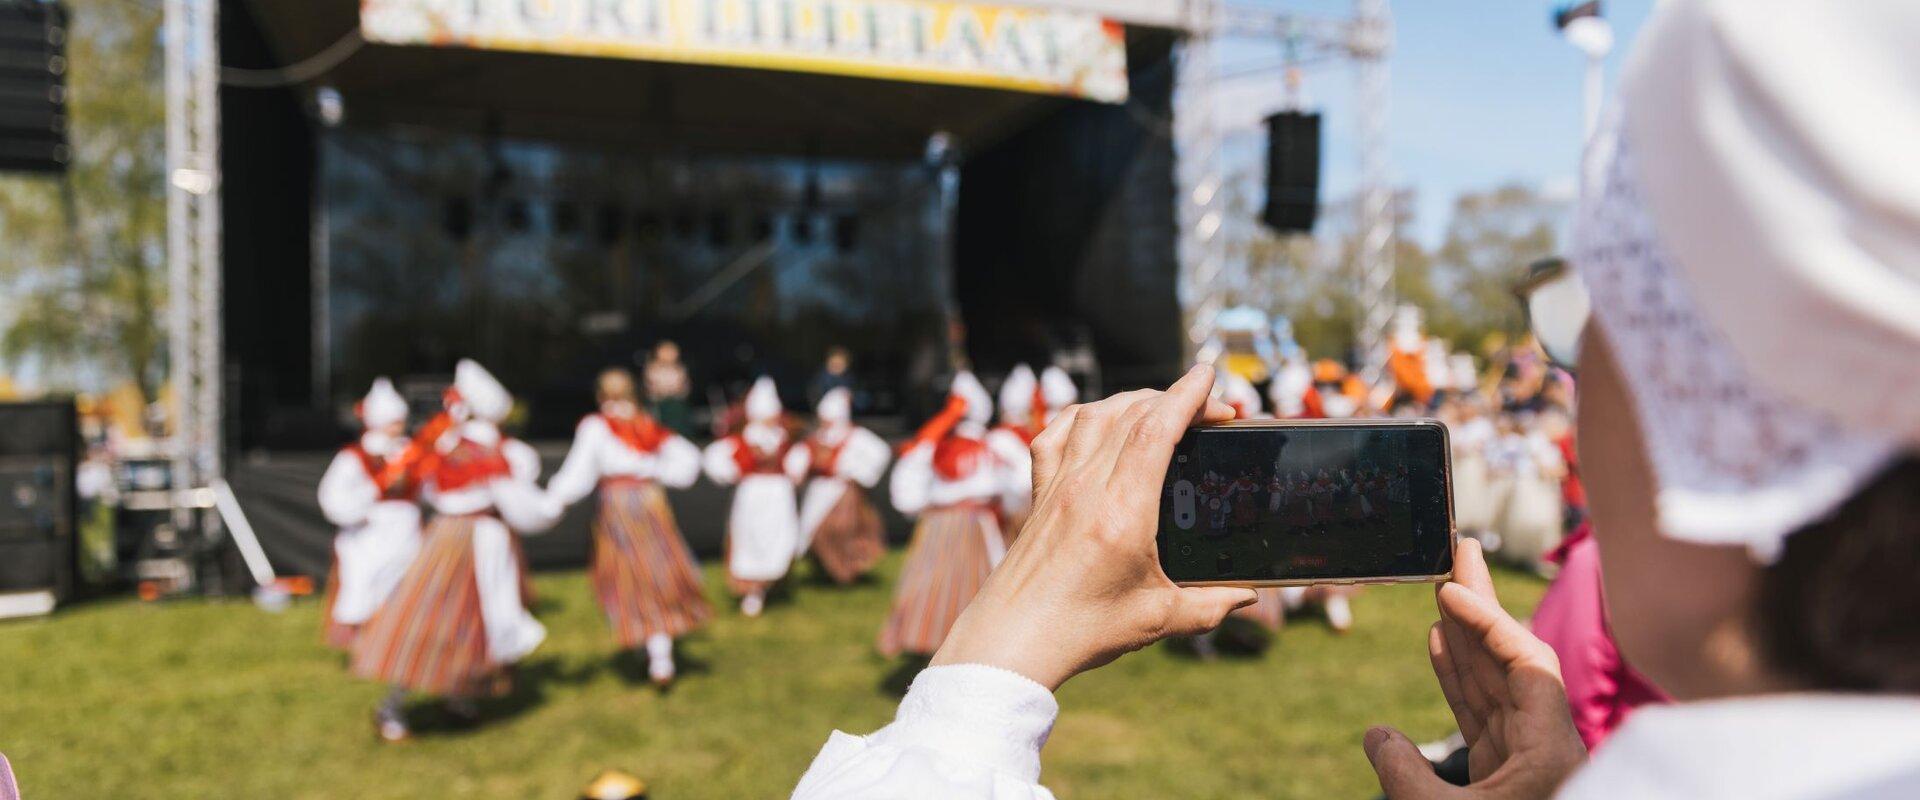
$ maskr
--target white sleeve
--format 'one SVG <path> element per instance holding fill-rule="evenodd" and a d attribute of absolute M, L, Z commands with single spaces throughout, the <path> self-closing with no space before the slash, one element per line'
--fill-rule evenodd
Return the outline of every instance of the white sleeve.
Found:
<path fill-rule="evenodd" d="M 996 459 L 1002 484 L 1000 494 L 1004 502 L 1009 508 L 1024 509 L 1030 505 L 1033 490 L 1031 448 L 1016 435 L 1004 430 L 997 430 L 989 433 L 987 441 L 989 449 Z"/>
<path fill-rule="evenodd" d="M 892 457 L 891 448 L 879 436 L 864 428 L 855 427 L 836 459 L 835 468 L 840 475 L 868 488 L 876 487 Z"/>
<path fill-rule="evenodd" d="M 700 475 L 702 456 L 700 450 L 685 438 L 677 435 L 669 435 L 654 454 L 655 468 L 655 479 L 664 486 L 675 489 L 683 489 L 692 485 Z"/>
<path fill-rule="evenodd" d="M 702 467 L 709 480 L 724 486 L 736 483 L 741 477 L 738 465 L 733 458 L 738 443 L 732 436 L 714 441 L 705 448 L 702 454 Z"/>
<path fill-rule="evenodd" d="M 797 484 L 805 479 L 811 464 L 811 449 L 803 442 L 797 442 L 788 449 L 783 460 L 783 469 L 787 476 Z"/>
<path fill-rule="evenodd" d="M 331 523 L 340 527 L 350 527 L 362 523 L 379 499 L 380 492 L 358 457 L 343 449 L 332 461 L 321 479 L 318 489 L 318 501 L 324 516 Z"/>
<path fill-rule="evenodd" d="M 560 468 L 548 481 L 546 491 L 561 505 L 570 505 L 592 493 L 601 478 L 598 453 L 608 432 L 604 421 L 595 414 L 582 419 L 577 427 L 574 439 Z"/>
<path fill-rule="evenodd" d="M 501 450 L 510 467 L 510 476 L 493 479 L 489 484 L 495 508 L 505 523 L 516 532 L 527 534 L 543 532 L 557 522 L 564 510 L 563 505 L 536 484 L 541 463 L 538 454 L 530 445 L 515 439 L 507 439 L 502 442 Z"/>
<path fill-rule="evenodd" d="M 1039 784 L 1040 753 L 1059 711 L 1057 702 L 1044 687 L 1016 673 L 982 665 L 965 664 L 933 667 L 921 672 L 900 705 L 893 723 L 864 738 L 835 731 L 792 793 L 794 800 L 927 797 L 997 800 L 1050 800 L 1054 796 Z"/>
<path fill-rule="evenodd" d="M 900 513 L 908 515 L 916 514 L 926 507 L 932 487 L 933 477 L 932 459 L 935 448 L 934 444 L 921 444 L 903 454 L 895 465 L 889 481 L 889 490 L 891 502 Z"/>
<path fill-rule="evenodd" d="M 500 447 L 502 455 L 507 462 L 513 479 L 531 484 L 538 482 L 542 468 L 542 461 L 537 451 L 530 445 L 521 440 L 510 438 L 503 438 Z"/>

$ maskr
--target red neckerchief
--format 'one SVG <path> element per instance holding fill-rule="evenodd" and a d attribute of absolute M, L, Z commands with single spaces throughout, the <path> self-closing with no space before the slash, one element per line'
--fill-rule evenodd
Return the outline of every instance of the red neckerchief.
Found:
<path fill-rule="evenodd" d="M 500 448 L 486 446 L 462 437 L 448 452 L 441 455 L 428 477 L 438 491 L 445 492 L 455 491 L 496 478 L 510 476 L 511 469 Z"/>
<path fill-rule="evenodd" d="M 987 453 L 986 444 L 980 439 L 957 436 L 949 436 L 940 440 L 935 447 L 932 462 L 938 476 L 950 481 L 957 481 L 972 475 L 981 465 Z"/>
<path fill-rule="evenodd" d="M 389 466 L 395 460 L 376 455 L 368 451 L 357 441 L 344 448 L 356 457 L 368 476 L 380 490 L 381 500 L 411 500 L 415 495 L 415 485 L 401 480 L 390 484 L 383 482 L 388 474 Z"/>
<path fill-rule="evenodd" d="M 737 433 L 727 437 L 735 442 L 733 456 L 741 476 L 752 474 L 782 474 L 785 456 L 792 446 L 791 438 L 783 438 L 782 443 L 771 452 L 758 450 L 747 441 L 743 433 Z"/>
<path fill-rule="evenodd" d="M 1039 429 L 1028 425 L 1019 425 L 1008 423 L 1002 423 L 995 429 L 1006 431 L 1016 436 L 1024 443 L 1030 445 L 1039 433 Z"/>
<path fill-rule="evenodd" d="M 810 452 L 810 469 L 813 474 L 830 477 L 836 475 L 837 460 L 852 437 L 850 433 L 837 443 L 831 444 L 821 441 L 818 433 L 809 438 L 807 442 Z"/>
<path fill-rule="evenodd" d="M 656 452 L 665 442 L 672 433 L 644 412 L 637 412 L 626 419 L 604 414 L 598 414 L 616 438 L 639 453 L 648 454 Z"/>

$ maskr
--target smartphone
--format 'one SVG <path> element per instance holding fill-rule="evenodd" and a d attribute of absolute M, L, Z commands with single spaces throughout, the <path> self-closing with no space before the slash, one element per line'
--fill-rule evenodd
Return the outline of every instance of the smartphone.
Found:
<path fill-rule="evenodd" d="M 1445 425 L 1433 420 L 1357 420 L 1301 421 L 1249 420 L 1189 429 L 1176 447 L 1164 482 L 1157 539 L 1161 565 L 1170 580 L 1185 585 L 1288 586 L 1334 583 L 1436 582 L 1451 578 L 1454 535 L 1449 441 Z"/>

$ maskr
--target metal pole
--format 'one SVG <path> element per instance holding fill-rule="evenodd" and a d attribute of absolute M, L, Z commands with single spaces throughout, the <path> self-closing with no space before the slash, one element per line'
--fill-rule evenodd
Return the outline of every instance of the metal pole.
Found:
<path fill-rule="evenodd" d="M 1178 56 L 1175 95 L 1174 139 L 1176 167 L 1179 281 L 1177 287 L 1186 326 L 1185 356 L 1190 360 L 1212 332 L 1214 320 L 1224 305 L 1222 282 L 1226 258 L 1223 249 L 1222 176 L 1219 161 L 1220 138 L 1214 105 L 1214 39 L 1218 22 L 1224 11 L 1221 0 L 1200 0 L 1191 5 L 1190 33 Z"/>
<path fill-rule="evenodd" d="M 1392 46 L 1393 28 L 1386 0 L 1356 0 L 1350 49 L 1358 64 L 1358 128 L 1360 167 L 1360 237 L 1356 298 L 1360 307 L 1356 336 L 1364 368 L 1377 368 L 1385 362 L 1384 337 L 1394 311 L 1394 230 L 1387 122 L 1390 102 L 1387 58 Z"/>
<path fill-rule="evenodd" d="M 175 527 L 183 532 L 194 530 L 202 493 L 220 477 L 221 384 L 220 221 L 218 146 L 216 0 L 166 0 L 163 10 L 167 177 L 167 245 L 169 301 L 169 371 L 174 402 L 172 453 Z"/>

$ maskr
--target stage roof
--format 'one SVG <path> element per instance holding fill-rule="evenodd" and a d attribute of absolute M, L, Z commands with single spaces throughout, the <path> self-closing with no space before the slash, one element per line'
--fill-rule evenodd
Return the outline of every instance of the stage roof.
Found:
<path fill-rule="evenodd" d="M 954 133 L 963 151 L 981 149 L 1061 104 L 1081 101 L 1019 91 L 810 73 L 566 55 L 367 43 L 310 85 L 331 85 L 342 94 L 347 126 L 407 126 L 673 152 L 765 153 L 835 157 L 905 158 L 921 154 L 931 132 Z M 244 4 L 283 65 L 307 58 L 359 30 L 359 0 L 226 0 Z M 1040 6 L 1098 13 L 1118 21 L 1164 19 L 1152 9 L 1180 3 L 1133 0 L 1007 0 L 1006 5 Z M 1127 40 L 1172 35 L 1159 29 L 1128 27 Z"/>

